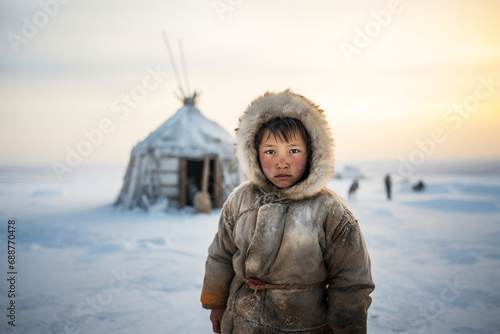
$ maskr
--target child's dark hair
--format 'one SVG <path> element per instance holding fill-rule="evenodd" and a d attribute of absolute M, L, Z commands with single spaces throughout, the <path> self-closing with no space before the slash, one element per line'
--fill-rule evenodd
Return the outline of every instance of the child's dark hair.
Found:
<path fill-rule="evenodd" d="M 257 134 L 254 139 L 254 146 L 257 151 L 263 138 L 265 130 L 269 130 L 268 138 L 272 135 L 276 139 L 280 138 L 278 139 L 288 142 L 293 136 L 297 131 L 301 134 L 306 144 L 307 150 L 310 157 L 311 155 L 311 138 L 307 130 L 301 121 L 297 119 L 289 117 L 276 117 L 263 124 L 260 128 Z"/>

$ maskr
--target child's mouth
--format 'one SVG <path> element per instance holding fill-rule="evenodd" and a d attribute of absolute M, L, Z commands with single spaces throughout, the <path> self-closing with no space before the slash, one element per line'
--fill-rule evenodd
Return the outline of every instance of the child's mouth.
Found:
<path fill-rule="evenodd" d="M 285 174 L 281 174 L 274 176 L 279 179 L 286 179 L 292 177 L 291 175 Z"/>

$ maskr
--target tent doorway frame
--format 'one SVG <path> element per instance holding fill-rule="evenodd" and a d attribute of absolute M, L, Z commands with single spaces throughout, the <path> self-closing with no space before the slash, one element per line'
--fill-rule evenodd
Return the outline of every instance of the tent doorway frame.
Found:
<path fill-rule="evenodd" d="M 222 206 L 222 174 L 219 157 L 215 155 L 213 156 L 208 156 L 208 164 L 204 163 L 206 157 L 194 158 L 190 158 L 184 157 L 180 158 L 179 169 L 179 197 L 178 208 L 180 209 L 186 206 L 193 206 L 193 199 L 196 191 L 200 191 L 204 188 L 202 183 L 204 173 L 208 174 L 206 189 L 209 194 L 214 208 L 218 208 Z"/>

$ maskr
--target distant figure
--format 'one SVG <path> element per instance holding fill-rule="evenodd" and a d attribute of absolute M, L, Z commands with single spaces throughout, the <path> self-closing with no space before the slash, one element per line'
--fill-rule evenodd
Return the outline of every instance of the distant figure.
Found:
<path fill-rule="evenodd" d="M 418 183 L 413 186 L 413 190 L 416 191 L 422 191 L 425 187 L 425 185 L 421 179 Z"/>
<path fill-rule="evenodd" d="M 357 178 L 351 185 L 349 189 L 348 194 L 349 202 L 352 199 L 356 200 L 356 192 L 359 187 L 359 184 Z"/>
<path fill-rule="evenodd" d="M 391 200 L 391 192 L 392 182 L 390 174 L 387 174 L 385 177 L 385 185 L 387 197 L 388 200 Z"/>

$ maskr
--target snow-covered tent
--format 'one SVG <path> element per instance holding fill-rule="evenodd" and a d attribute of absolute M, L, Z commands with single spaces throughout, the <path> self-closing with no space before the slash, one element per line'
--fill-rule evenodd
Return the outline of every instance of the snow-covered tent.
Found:
<path fill-rule="evenodd" d="M 187 205 L 193 205 L 194 197 L 196 193 L 203 190 L 208 192 L 213 207 L 220 207 L 234 187 L 239 184 L 239 173 L 233 152 L 234 138 L 218 124 L 205 118 L 195 104 L 196 98 L 196 92 L 192 97 L 184 98 L 184 105 L 170 118 L 141 142 L 136 145 L 132 150 L 130 159 L 124 179 L 124 183 L 115 205 L 128 209 L 136 207 L 148 208 L 152 205 L 167 200 L 168 206 L 181 208 Z"/>

